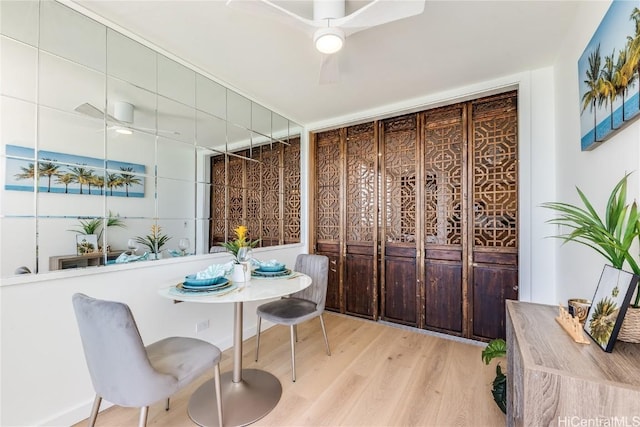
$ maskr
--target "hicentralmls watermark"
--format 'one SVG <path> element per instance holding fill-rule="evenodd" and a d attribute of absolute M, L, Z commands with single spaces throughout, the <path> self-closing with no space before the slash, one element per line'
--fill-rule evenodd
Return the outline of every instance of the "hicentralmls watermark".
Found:
<path fill-rule="evenodd" d="M 636 415 L 634 416 L 618 416 L 600 417 L 588 418 L 577 416 L 570 416 L 558 417 L 557 427 L 640 427 L 640 415 Z"/>

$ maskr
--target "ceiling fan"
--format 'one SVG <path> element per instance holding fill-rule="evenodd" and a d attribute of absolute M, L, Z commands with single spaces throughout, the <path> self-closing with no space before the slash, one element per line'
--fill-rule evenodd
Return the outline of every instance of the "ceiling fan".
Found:
<path fill-rule="evenodd" d="M 266 14 L 296 27 L 300 29 L 311 36 L 317 50 L 323 54 L 320 75 L 320 83 L 330 83 L 338 81 L 338 65 L 337 58 L 332 55 L 341 50 L 347 36 L 366 29 L 420 14 L 424 11 L 425 0 L 400 1 L 396 0 L 373 0 L 346 16 L 346 0 L 313 0 L 313 19 L 309 19 L 299 15 L 283 7 L 272 0 L 227 0 L 227 5 L 237 9 Z"/>
<path fill-rule="evenodd" d="M 134 105 L 123 101 L 118 101 L 113 103 L 114 107 L 114 111 L 113 115 L 107 113 L 106 116 L 107 121 L 116 123 L 107 128 L 118 133 L 128 135 L 132 134 L 134 130 L 138 130 L 155 133 L 156 132 L 173 135 L 180 135 L 179 132 L 172 130 L 166 130 L 133 126 L 134 118 Z M 98 119 L 105 119 L 105 112 L 90 103 L 84 103 L 74 108 L 75 111 L 90 117 Z"/>

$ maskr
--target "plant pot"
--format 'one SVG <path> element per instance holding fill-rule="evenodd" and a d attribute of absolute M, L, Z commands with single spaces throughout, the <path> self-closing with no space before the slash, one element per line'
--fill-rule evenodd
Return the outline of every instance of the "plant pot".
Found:
<path fill-rule="evenodd" d="M 242 263 L 238 264 L 234 264 L 234 269 L 231 277 L 231 281 L 236 283 L 240 283 L 249 281 L 251 273 L 248 263 Z"/>
<path fill-rule="evenodd" d="M 618 333 L 617 340 L 625 342 L 636 343 L 640 343 L 640 308 L 632 307 L 631 306 L 627 309 L 624 320 Z"/>

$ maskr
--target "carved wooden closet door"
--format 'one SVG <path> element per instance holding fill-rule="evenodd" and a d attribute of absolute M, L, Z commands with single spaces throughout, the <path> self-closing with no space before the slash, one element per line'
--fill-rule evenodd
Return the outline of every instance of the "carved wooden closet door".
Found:
<path fill-rule="evenodd" d="M 315 251 L 329 256 L 331 268 L 327 309 L 483 340 L 504 336 L 504 300 L 518 298 L 517 252 L 518 248 L 517 151 L 517 93 L 511 92 L 478 100 L 315 134 L 311 138 L 315 163 L 311 179 L 316 184 L 312 202 L 311 232 Z"/>

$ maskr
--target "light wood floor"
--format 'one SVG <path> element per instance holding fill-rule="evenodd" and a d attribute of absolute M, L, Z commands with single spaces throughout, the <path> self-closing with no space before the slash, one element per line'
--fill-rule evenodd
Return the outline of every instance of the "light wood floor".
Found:
<path fill-rule="evenodd" d="M 482 347 L 341 315 L 325 313 L 325 319 L 332 355 L 326 356 L 319 320 L 314 319 L 299 326 L 296 350 L 297 380 L 294 384 L 290 375 L 289 331 L 287 327 L 275 326 L 262 333 L 259 363 L 254 361 L 255 337 L 245 340 L 243 366 L 263 369 L 277 376 L 282 383 L 283 391 L 281 400 L 273 411 L 253 425 L 260 426 L 505 426 L 505 418 L 492 400 L 490 390 L 495 371 L 494 365 L 485 366 L 481 360 Z M 171 411 L 165 412 L 162 401 L 149 408 L 148 426 L 194 426 L 187 414 L 188 398 L 200 384 L 213 376 L 211 372 L 171 398 Z M 114 406 L 99 414 L 97 426 L 136 426 L 139 410 Z M 223 353 L 221 371 L 232 370 L 232 352 L 228 350 Z M 86 426 L 85 420 L 75 426 Z"/>

